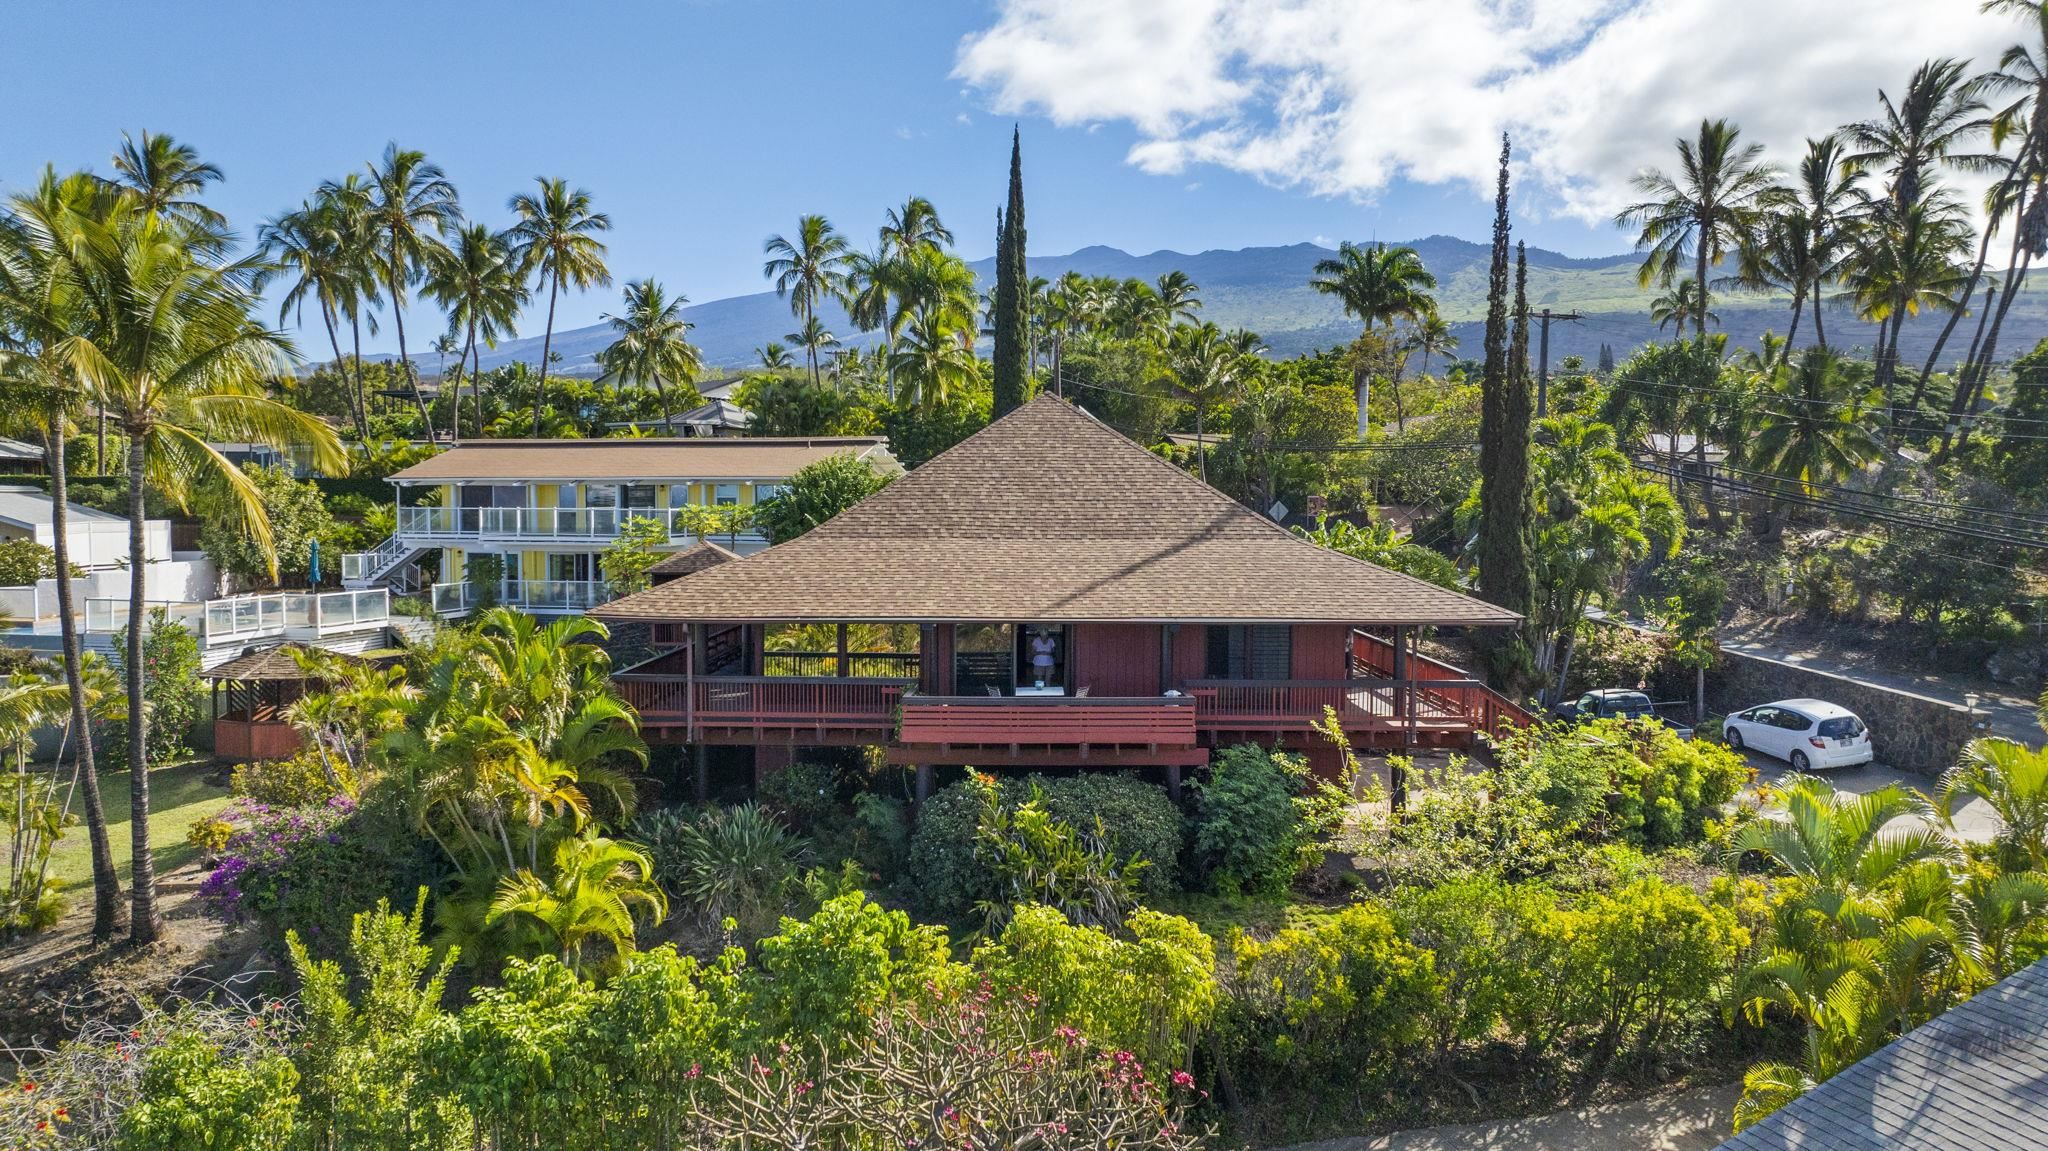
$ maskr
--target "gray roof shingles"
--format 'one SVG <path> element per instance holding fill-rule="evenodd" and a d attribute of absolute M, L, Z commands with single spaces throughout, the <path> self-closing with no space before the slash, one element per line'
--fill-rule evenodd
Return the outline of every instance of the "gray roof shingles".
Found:
<path fill-rule="evenodd" d="M 847 511 L 795 540 L 613 602 L 592 613 L 606 619 L 682 621 L 914 621 L 979 620 L 1512 624 L 1518 617 L 1500 607 L 1309 544 L 1060 400 L 1043 396 L 1004 417 Z"/>
<path fill-rule="evenodd" d="M 1863 1059 L 1756 1125 L 1721 1144 L 1722 1151 L 1986 1151 L 2048 1148 L 2048 959 L 2022 970 Z"/>

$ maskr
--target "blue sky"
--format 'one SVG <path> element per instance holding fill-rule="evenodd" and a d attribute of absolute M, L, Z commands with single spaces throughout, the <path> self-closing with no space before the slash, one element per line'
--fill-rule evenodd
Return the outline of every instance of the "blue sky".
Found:
<path fill-rule="evenodd" d="M 171 132 L 228 172 L 212 199 L 244 232 L 397 140 L 445 166 L 474 218 L 503 225 L 505 199 L 544 173 L 586 186 L 614 221 L 610 261 L 617 279 L 652 276 L 700 301 L 762 289 L 760 243 L 815 210 L 865 242 L 887 207 L 914 193 L 934 199 L 969 258 L 989 254 L 1012 121 L 1022 123 L 1032 251 L 1052 255 L 1097 242 L 1141 252 L 1445 234 L 1484 238 L 1491 204 L 1473 189 L 1493 164 L 1488 137 L 1520 115 L 1503 109 L 1498 75 L 1474 77 L 1458 58 L 1500 34 L 1539 79 L 1557 76 L 1558 43 L 1582 57 L 1589 39 L 1617 35 L 1607 0 L 1536 0 L 1534 22 L 1501 31 L 1478 0 L 1376 0 L 1384 17 L 1475 13 L 1464 45 L 1418 43 L 1375 60 L 1370 83 L 1408 103 L 1373 109 L 1312 46 L 1343 43 L 1343 25 L 1360 11 L 1347 0 L 1295 0 L 1288 29 L 1251 0 L 785 0 L 616 3 L 274 3 L 76 2 L 14 4 L 0 63 L 10 82 L 0 137 L 0 188 L 28 182 L 44 163 L 104 168 L 123 129 Z M 1670 136 L 1652 114 L 1626 132 L 1603 128 L 1597 116 L 1533 122 L 1521 130 L 1567 160 L 1533 159 L 1539 174 L 1517 231 L 1533 243 L 1584 256 L 1626 250 L 1626 238 L 1599 221 L 1606 208 L 1560 141 L 1605 133 L 1604 169 L 1651 161 Z M 1316 84 L 1322 111 L 1307 134 L 1282 96 L 1302 76 Z M 600 291 L 563 302 L 558 328 L 593 323 L 617 295 Z M 1159 43 L 1158 20 L 1209 28 L 1222 50 Z M 1556 26 L 1541 10 L 1576 5 L 1591 13 Z M 1683 15 L 1703 0 L 1641 0 Z M 1886 76 L 1875 71 L 1844 89 L 1872 93 Z M 1783 65 L 1750 43 L 1759 75 Z"/>

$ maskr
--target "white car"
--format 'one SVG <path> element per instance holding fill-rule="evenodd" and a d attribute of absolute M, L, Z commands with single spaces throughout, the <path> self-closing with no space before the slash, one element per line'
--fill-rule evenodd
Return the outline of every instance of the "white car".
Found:
<path fill-rule="evenodd" d="M 1723 730 L 1724 742 L 1737 751 L 1748 749 L 1785 760 L 1797 771 L 1868 764 L 1874 758 L 1868 728 L 1857 715 L 1837 705 L 1813 699 L 1792 699 L 1759 706 L 1727 717 Z"/>

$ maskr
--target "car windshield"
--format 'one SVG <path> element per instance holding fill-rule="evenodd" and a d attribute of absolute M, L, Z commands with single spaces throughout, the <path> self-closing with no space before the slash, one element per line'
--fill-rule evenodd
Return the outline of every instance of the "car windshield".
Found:
<path fill-rule="evenodd" d="M 1827 719 L 1820 722 L 1817 733 L 1824 738 L 1838 738 L 1858 736 L 1864 733 L 1865 729 L 1860 719 L 1851 716 Z"/>
<path fill-rule="evenodd" d="M 1640 694 L 1612 696 L 1607 701 L 1608 710 L 1618 712 L 1631 713 L 1648 712 L 1652 706 L 1647 696 Z"/>

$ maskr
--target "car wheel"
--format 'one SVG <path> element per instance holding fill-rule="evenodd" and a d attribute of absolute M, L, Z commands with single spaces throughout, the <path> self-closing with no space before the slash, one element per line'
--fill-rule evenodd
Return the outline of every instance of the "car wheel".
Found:
<path fill-rule="evenodd" d="M 1728 747 L 1737 752 L 1745 751 L 1745 745 L 1740 731 L 1730 728 L 1725 733 L 1725 742 Z"/>
<path fill-rule="evenodd" d="M 1793 751 L 1790 758 L 1790 765 L 1796 772 L 1805 773 L 1811 769 L 1811 764 L 1808 756 L 1802 751 Z"/>

